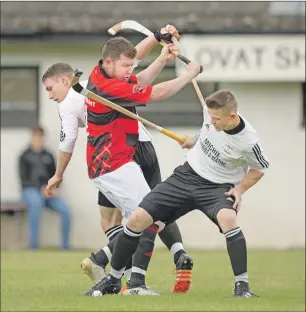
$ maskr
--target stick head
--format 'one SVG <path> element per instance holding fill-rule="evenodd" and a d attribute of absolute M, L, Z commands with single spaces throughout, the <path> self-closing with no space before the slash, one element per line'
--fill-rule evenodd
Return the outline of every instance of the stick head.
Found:
<path fill-rule="evenodd" d="M 149 36 L 154 34 L 148 29 L 139 23 L 135 21 L 131 20 L 127 20 L 119 23 L 108 29 L 108 33 L 113 36 L 122 30 L 127 29 L 134 30 L 144 34 L 144 35 Z"/>
<path fill-rule="evenodd" d="M 81 70 L 77 69 L 75 69 L 71 77 L 72 82 L 72 86 L 76 85 L 79 81 L 79 79 L 83 73 Z"/>

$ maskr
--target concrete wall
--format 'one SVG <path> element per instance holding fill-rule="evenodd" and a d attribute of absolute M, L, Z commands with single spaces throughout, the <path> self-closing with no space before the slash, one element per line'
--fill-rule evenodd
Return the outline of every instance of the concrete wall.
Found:
<path fill-rule="evenodd" d="M 302 97 L 299 83 L 234 83 L 220 85 L 223 88 L 227 88 L 233 91 L 240 103 L 240 111 L 253 125 L 258 130 L 265 152 L 271 161 L 271 168 L 261 182 L 244 195 L 242 208 L 239 214 L 239 220 L 250 247 L 276 248 L 305 247 L 305 129 L 301 127 Z M 96 207 L 97 193 L 93 184 L 87 177 L 85 158 L 85 133 L 81 129 L 73 158 L 65 176 L 61 192 L 71 206 L 73 218 L 71 238 L 73 247 L 96 249 L 105 244 L 106 240 L 100 229 L 98 220 L 99 214 Z M 30 133 L 25 129 L 19 130 L 1 129 L 1 199 L 19 199 L 19 188 L 16 168 L 18 154 L 26 146 Z M 52 62 L 65 61 L 84 70 L 85 78 L 98 59 L 98 53 L 86 53 L 71 58 L 70 54 L 40 53 L 34 51 L 26 54 L 14 53 L 2 53 L 2 65 L 40 65 L 40 75 Z M 224 239 L 217 229 L 202 213 L 195 211 L 178 221 L 181 229 L 185 245 L 189 247 L 224 248 Z M 176 166 L 184 162 L 184 153 L 177 143 L 156 132 L 151 131 L 160 162 L 163 178 L 168 177 Z M 50 150 L 56 153 L 58 144 L 60 125 L 56 104 L 48 100 L 43 88 L 41 86 L 40 99 L 40 122 L 46 128 Z M 55 246 L 59 244 L 59 218 L 55 215 L 47 211 L 43 216 L 41 234 L 42 245 Z M 171 130 L 180 135 L 188 133 L 195 134 L 199 129 L 172 128 Z M 156 245 L 161 246 L 159 239 Z"/>

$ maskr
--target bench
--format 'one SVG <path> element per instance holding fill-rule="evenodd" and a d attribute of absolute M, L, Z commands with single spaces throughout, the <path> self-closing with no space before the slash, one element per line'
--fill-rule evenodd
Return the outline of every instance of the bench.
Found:
<path fill-rule="evenodd" d="M 20 202 L 16 201 L 1 201 L 1 249 L 20 249 L 27 244 L 27 237 L 24 237 L 25 228 L 24 225 L 24 220 L 23 216 L 27 211 L 27 206 Z M 10 222 L 13 218 L 13 224 Z"/>

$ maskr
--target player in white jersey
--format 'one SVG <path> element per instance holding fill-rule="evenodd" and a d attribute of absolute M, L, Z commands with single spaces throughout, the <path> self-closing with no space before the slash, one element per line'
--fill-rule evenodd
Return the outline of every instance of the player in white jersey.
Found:
<path fill-rule="evenodd" d="M 200 210 L 213 222 L 217 225 L 226 238 L 227 248 L 235 278 L 234 297 L 252 297 L 256 296 L 250 291 L 247 272 L 247 252 L 245 238 L 237 222 L 237 214 L 242 194 L 254 185 L 261 179 L 269 165 L 268 159 L 263 153 L 257 133 L 247 120 L 238 113 L 236 100 L 231 92 L 221 90 L 209 96 L 206 100 L 207 107 L 204 108 L 204 122 L 200 134 L 195 137 L 186 136 L 182 147 L 191 149 L 187 154 L 187 160 L 184 165 L 177 167 L 172 175 L 153 189 L 143 200 L 139 206 L 129 219 L 124 231 L 118 236 L 111 263 L 112 268 L 109 275 L 90 291 L 99 290 L 103 294 L 111 294 L 114 287 L 119 287 L 122 274 L 127 258 L 132 254 L 137 246 L 141 232 L 150 224 L 158 220 L 162 221 L 168 224 L 189 212 L 196 209 Z"/>
<path fill-rule="evenodd" d="M 78 135 L 78 127 L 85 127 L 86 123 L 86 108 L 83 96 L 73 90 L 65 81 L 50 85 L 46 79 L 44 83 L 49 94 L 49 98 L 59 102 L 59 114 L 61 121 L 61 130 L 57 166 L 57 170 L 54 176 L 50 180 L 47 187 L 47 191 L 52 191 L 52 187 L 57 187 L 62 181 L 63 175 L 70 161 Z M 98 201 L 101 218 L 101 227 L 110 241 L 107 246 L 82 261 L 81 266 L 85 273 L 95 282 L 101 280 L 105 275 L 104 270 L 110 259 L 113 247 L 115 242 L 114 238 L 123 230 L 121 212 L 99 191 Z M 150 188 L 153 189 L 157 184 L 161 182 L 161 177 L 159 165 L 156 153 L 149 133 L 141 122 L 139 122 L 139 139 L 134 157 L 135 162 L 141 167 L 145 178 Z M 170 251 L 172 252 L 177 271 L 177 275 L 173 291 L 177 293 L 182 293 L 187 292 L 190 286 L 191 274 L 187 280 L 181 280 L 181 276 L 182 264 L 187 261 L 192 269 L 192 260 L 185 252 L 180 231 L 176 223 L 172 223 L 159 233 L 160 238 Z M 133 262 L 133 267 L 136 273 L 131 275 L 131 284 L 135 284 L 140 283 L 145 286 L 145 274 L 148 266 L 151 253 L 146 252 L 147 245 L 152 243 L 151 241 L 144 242 L 135 254 Z M 140 60 L 149 52 L 152 47 L 151 42 L 156 43 L 148 38 L 136 46 L 137 52 L 136 57 Z M 70 64 L 58 63 L 58 66 L 53 66 L 53 71 L 57 68 L 59 73 L 53 76 L 61 76 L 59 72 L 68 72 L 72 70 Z M 131 268 L 132 260 L 126 271 L 127 275 L 131 274 Z M 81 85 L 87 87 L 87 81 L 80 81 Z"/>

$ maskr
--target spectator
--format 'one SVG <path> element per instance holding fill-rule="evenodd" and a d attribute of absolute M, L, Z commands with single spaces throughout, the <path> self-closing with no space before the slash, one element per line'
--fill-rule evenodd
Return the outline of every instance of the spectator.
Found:
<path fill-rule="evenodd" d="M 39 229 L 41 213 L 43 208 L 47 207 L 52 209 L 61 215 L 62 249 L 69 249 L 70 215 L 70 211 L 65 201 L 55 193 L 51 196 L 48 195 L 45 189 L 49 179 L 55 174 L 55 163 L 53 155 L 45 149 L 44 138 L 44 129 L 38 126 L 33 128 L 32 129 L 31 145 L 19 156 L 19 174 L 21 182 L 22 192 L 22 200 L 27 205 L 29 213 L 29 241 L 31 249 L 37 249 L 39 244 Z"/>

